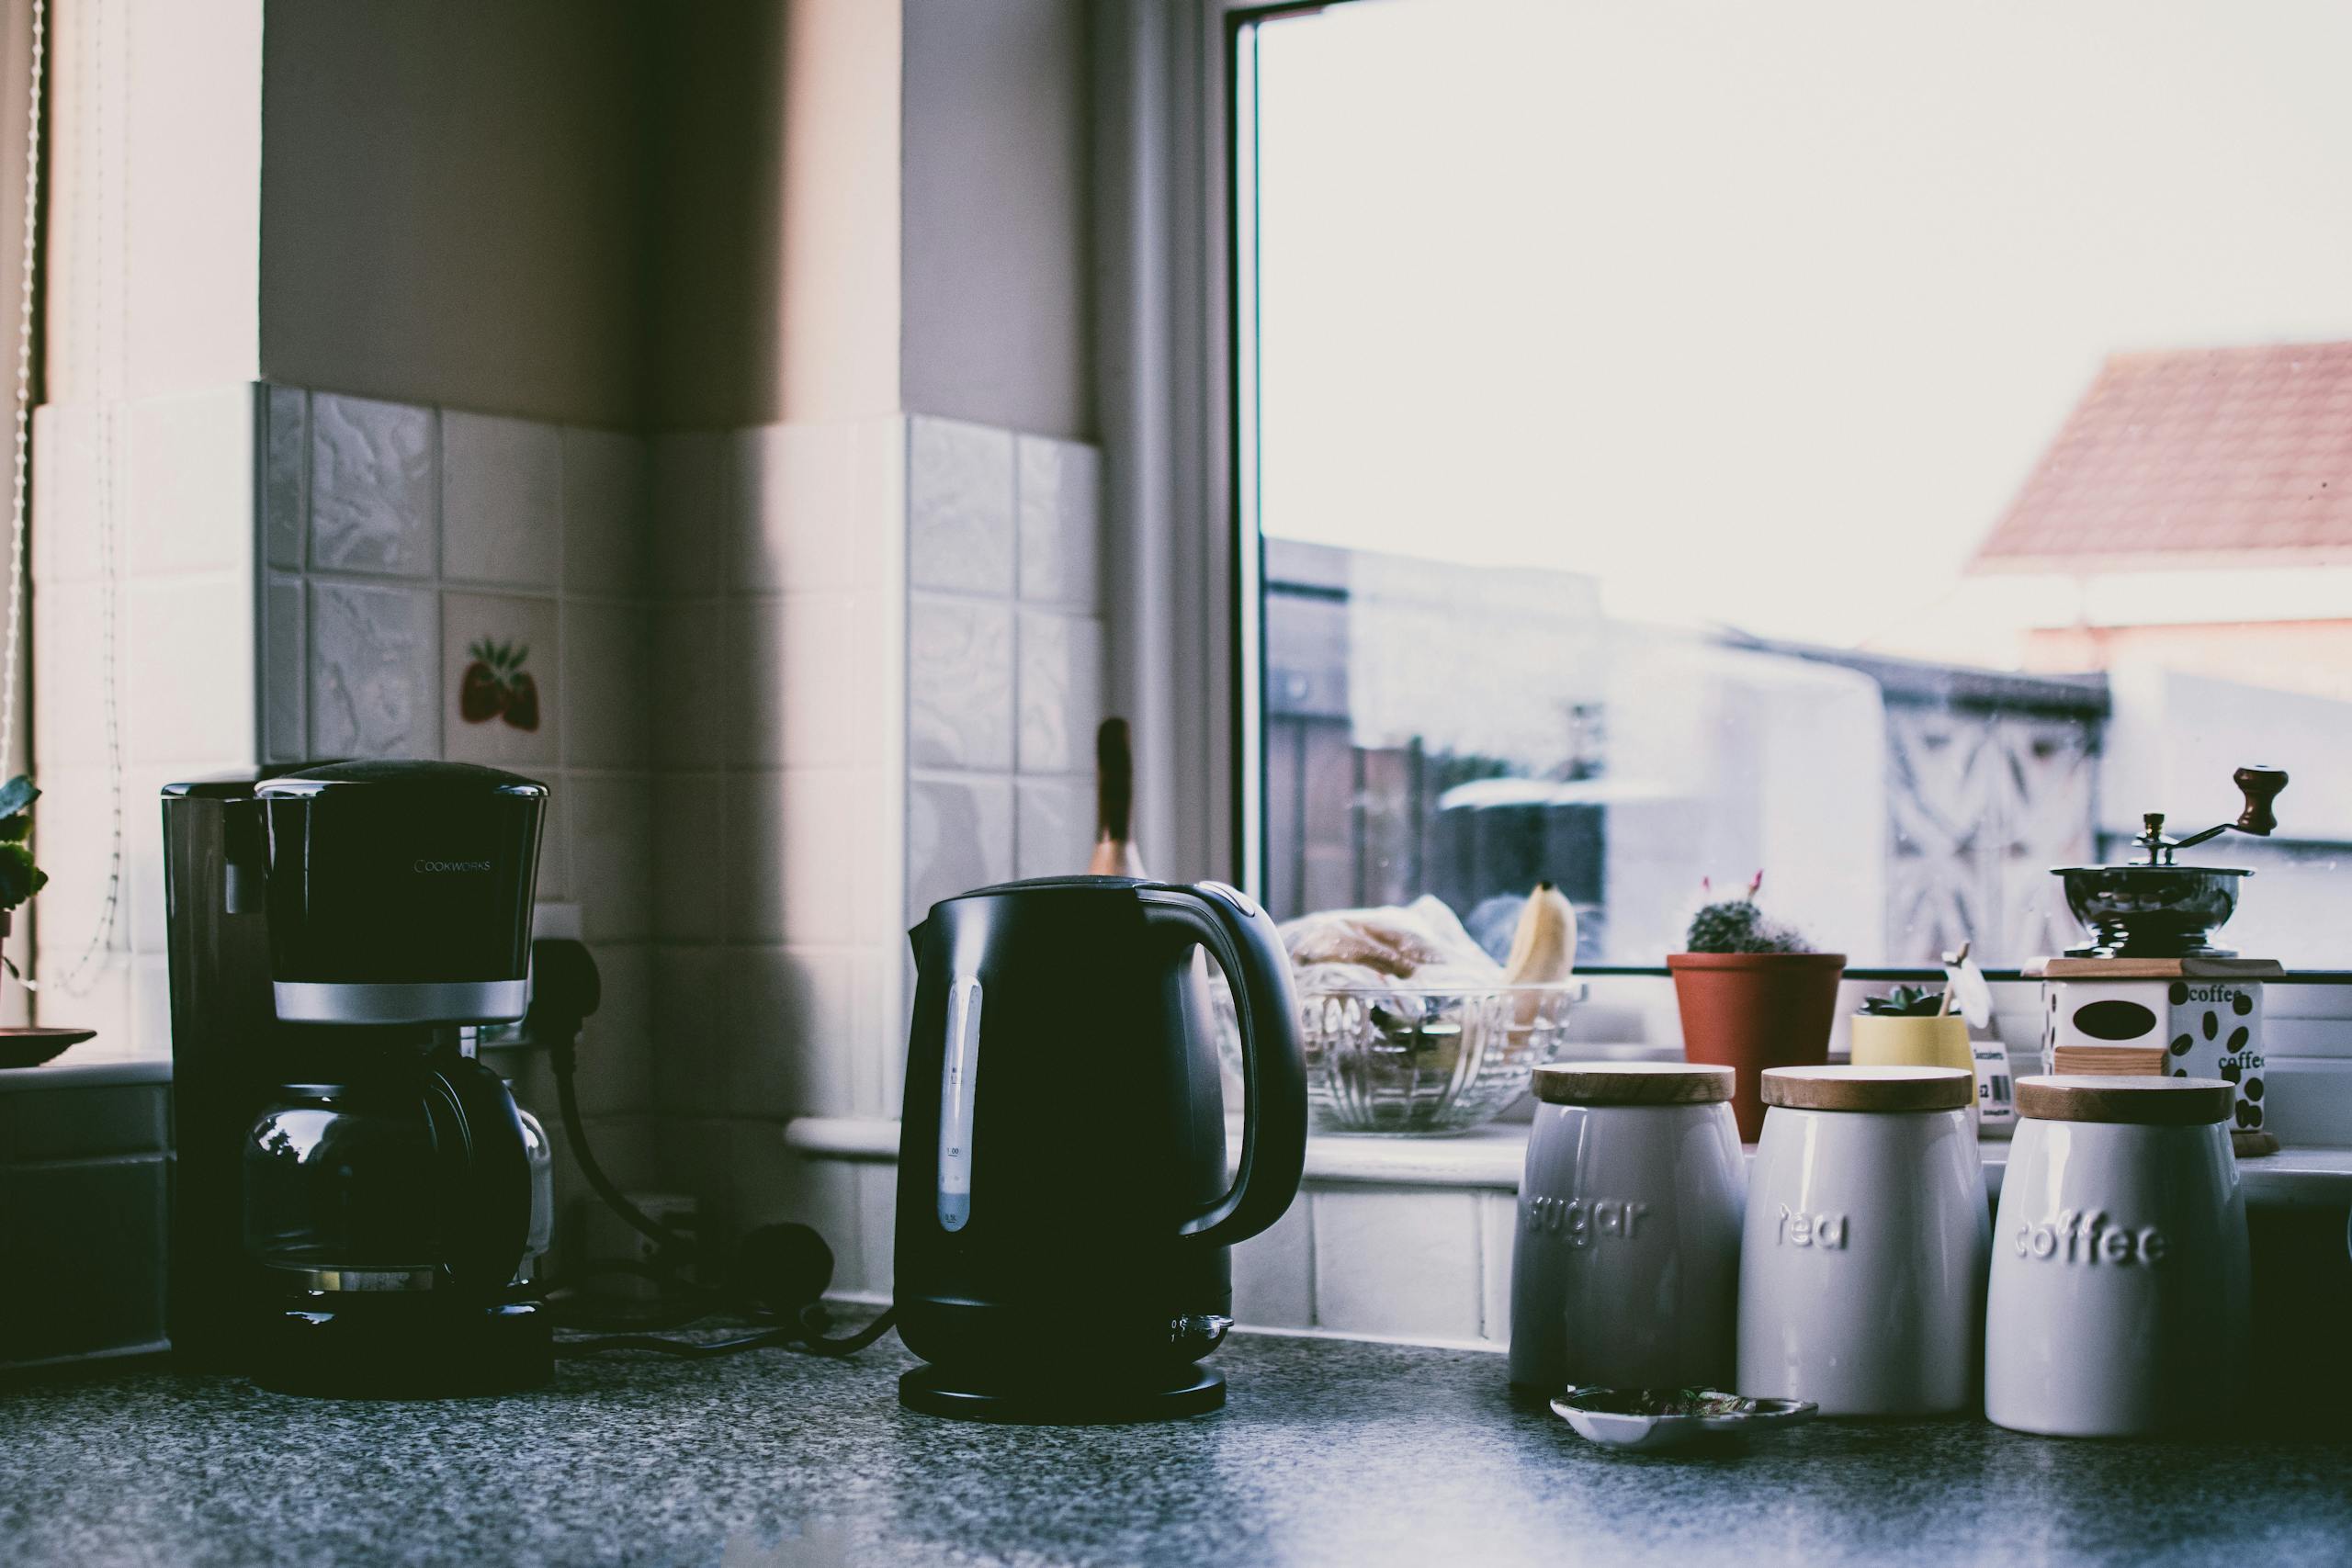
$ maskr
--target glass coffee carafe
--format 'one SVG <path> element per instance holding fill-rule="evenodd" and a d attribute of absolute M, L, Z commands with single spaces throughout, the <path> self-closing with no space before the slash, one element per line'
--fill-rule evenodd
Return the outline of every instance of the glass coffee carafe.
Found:
<path fill-rule="evenodd" d="M 374 1043 L 350 1053 L 349 1068 L 334 1082 L 286 1083 L 253 1123 L 243 1146 L 243 1228 L 248 1254 L 325 1306 L 379 1293 L 428 1292 L 489 1302 L 530 1280 L 548 1246 L 552 1214 L 552 1155 L 541 1123 L 518 1106 L 498 1076 L 447 1040 L 431 1043 Z"/>

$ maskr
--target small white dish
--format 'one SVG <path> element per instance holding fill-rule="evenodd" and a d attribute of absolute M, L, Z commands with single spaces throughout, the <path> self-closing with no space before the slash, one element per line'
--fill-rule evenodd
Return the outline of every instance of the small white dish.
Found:
<path fill-rule="evenodd" d="M 1637 1451 L 1653 1451 L 1679 1446 L 1710 1436 L 1744 1433 L 1798 1424 L 1812 1418 L 1819 1408 L 1814 1402 L 1772 1398 L 1750 1399 L 1706 1389 L 1616 1389 L 1571 1387 L 1551 1402 L 1551 1408 L 1586 1438 L 1602 1446 Z"/>

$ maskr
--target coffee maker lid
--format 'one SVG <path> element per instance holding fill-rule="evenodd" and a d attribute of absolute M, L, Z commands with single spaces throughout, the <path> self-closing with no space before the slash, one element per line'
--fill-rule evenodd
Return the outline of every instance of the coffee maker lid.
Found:
<path fill-rule="evenodd" d="M 391 786 L 406 790 L 546 796 L 546 785 L 514 773 L 476 764 L 432 761 L 362 760 L 318 764 L 269 778 L 254 786 L 255 795 L 266 799 L 311 798 L 329 792 L 365 786 Z"/>

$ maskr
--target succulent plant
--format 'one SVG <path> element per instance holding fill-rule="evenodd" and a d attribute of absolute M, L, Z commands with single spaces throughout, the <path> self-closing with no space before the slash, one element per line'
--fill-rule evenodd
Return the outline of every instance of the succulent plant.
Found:
<path fill-rule="evenodd" d="M 1808 942 L 1797 930 L 1767 917 L 1755 902 L 1763 874 L 1759 870 L 1742 897 L 1707 902 L 1694 914 L 1687 937 L 1687 951 L 1694 953 L 1802 953 L 1813 951 Z M 1702 890 L 1712 892 L 1711 884 L 1702 882 Z"/>
<path fill-rule="evenodd" d="M 1898 986 L 1887 995 L 1864 998 L 1861 1011 L 1871 1016 L 1934 1017 L 1942 1012 L 1943 992 L 1921 987 Z"/>
<path fill-rule="evenodd" d="M 31 806 L 40 794 L 28 776 L 19 774 L 0 784 L 0 936 L 7 931 L 12 912 L 39 893 L 50 878 L 36 865 L 27 842 L 32 829 Z M 6 954 L 0 954 L 0 971 L 14 978 L 23 978 L 15 963 Z"/>
<path fill-rule="evenodd" d="M 31 829 L 30 807 L 40 793 L 27 775 L 17 775 L 0 785 L 0 913 L 17 908 L 40 890 L 49 877 L 36 866 L 26 842 Z"/>

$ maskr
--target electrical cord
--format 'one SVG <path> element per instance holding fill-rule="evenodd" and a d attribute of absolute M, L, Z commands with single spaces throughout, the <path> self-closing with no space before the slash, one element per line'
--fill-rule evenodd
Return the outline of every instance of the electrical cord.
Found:
<path fill-rule="evenodd" d="M 624 1193 L 601 1167 L 588 1142 L 577 1098 L 574 1077 L 576 1067 L 575 1039 L 560 1035 L 550 1042 L 550 1061 L 556 1077 L 560 1119 L 573 1156 L 595 1196 L 638 1232 L 654 1243 L 663 1258 L 673 1254 L 692 1256 L 699 1250 L 698 1241 L 648 1215 Z"/>
<path fill-rule="evenodd" d="M 822 1296 L 832 1277 L 833 1257 L 817 1232 L 802 1224 L 775 1224 L 751 1231 L 740 1242 L 726 1287 L 713 1288 L 686 1279 L 680 1270 L 706 1250 L 705 1243 L 653 1218 L 628 1198 L 597 1161 L 585 1132 L 575 1084 L 577 1038 L 586 1017 L 594 1011 L 601 991 L 593 959 L 583 945 L 568 940 L 546 940 L 534 943 L 534 998 L 526 1029 L 548 1047 L 556 1082 L 559 1116 L 573 1157 L 598 1199 L 657 1247 L 653 1262 L 617 1259 L 590 1264 L 582 1274 L 632 1273 L 655 1280 L 666 1292 L 689 1297 L 688 1308 L 629 1323 L 627 1331 L 563 1341 L 556 1352 L 566 1359 L 629 1349 L 697 1359 L 773 1346 L 835 1359 L 858 1353 L 895 1326 L 896 1312 L 889 1309 L 853 1334 L 835 1338 L 824 1334 Z M 684 1326 L 732 1305 L 786 1319 L 775 1327 L 729 1339 L 704 1341 L 663 1337 L 645 1330 Z"/>
<path fill-rule="evenodd" d="M 829 1337 L 807 1325 L 808 1316 L 822 1310 L 813 1303 L 802 1311 L 800 1327 L 783 1326 L 751 1335 L 718 1341 L 695 1341 L 640 1333 L 616 1334 L 562 1342 L 557 1346 L 557 1356 L 569 1359 L 613 1351 L 647 1351 L 689 1359 L 707 1359 L 760 1348 L 785 1348 L 831 1359 L 846 1358 L 868 1347 L 895 1326 L 895 1312 L 886 1312 L 854 1334 L 837 1338 Z"/>
<path fill-rule="evenodd" d="M 730 1303 L 723 1292 L 699 1284 L 681 1275 L 674 1269 L 628 1258 L 578 1261 L 568 1269 L 565 1280 L 551 1292 L 550 1303 L 566 1325 L 605 1331 L 650 1332 L 687 1326 L 725 1309 Z M 680 1298 L 675 1303 L 652 1310 L 603 1311 L 578 1293 L 580 1280 L 609 1276 L 630 1276 L 653 1282 L 663 1292 Z"/>

